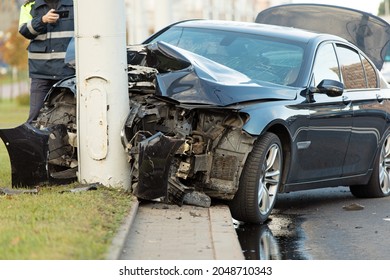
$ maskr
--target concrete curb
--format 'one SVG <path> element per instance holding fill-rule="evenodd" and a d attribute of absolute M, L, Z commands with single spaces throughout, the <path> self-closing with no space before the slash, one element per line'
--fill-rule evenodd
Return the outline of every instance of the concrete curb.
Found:
<path fill-rule="evenodd" d="M 124 221 L 119 229 L 112 242 L 107 255 L 106 260 L 118 260 L 121 254 L 126 239 L 130 231 L 131 225 L 132 225 L 138 210 L 139 204 L 138 200 L 135 197 L 132 201 L 132 203 L 131 208 L 128 214 L 125 218 Z"/>

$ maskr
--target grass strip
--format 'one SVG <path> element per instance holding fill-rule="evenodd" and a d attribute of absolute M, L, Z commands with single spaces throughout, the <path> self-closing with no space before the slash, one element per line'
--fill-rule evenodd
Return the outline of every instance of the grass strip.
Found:
<path fill-rule="evenodd" d="M 0 196 L 0 255 L 0 259 L 15 260 L 37 260 L 85 260 L 104 259 L 112 240 L 124 217 L 129 212 L 131 197 L 119 189 L 101 187 L 95 190 L 80 192 L 62 192 L 73 187 L 71 186 L 58 186 L 56 187 L 42 187 L 37 195 L 31 194 L 6 195 Z"/>
<path fill-rule="evenodd" d="M 78 183 L 65 186 L 40 186 L 38 194 L 22 194 L 12 195 L 0 194 L 0 260 L 86 260 L 104 259 L 111 245 L 112 240 L 121 223 L 131 206 L 131 196 L 119 188 L 112 188 L 100 187 L 96 190 L 80 192 L 68 192 L 73 188 L 77 187 Z M 28 107 L 19 106 L 14 102 L 3 99 L 0 103 L 0 128 L 14 127 L 24 122 L 28 113 Z M 11 188 L 11 176 L 9 158 L 4 144 L 0 139 L 0 188 Z"/>

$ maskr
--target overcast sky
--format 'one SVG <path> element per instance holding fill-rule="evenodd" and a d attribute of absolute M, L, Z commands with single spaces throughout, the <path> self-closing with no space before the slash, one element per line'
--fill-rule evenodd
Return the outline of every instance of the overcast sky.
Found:
<path fill-rule="evenodd" d="M 326 4 L 342 6 L 343 6 L 367 12 L 377 15 L 379 4 L 384 0 L 293 0 L 294 3 L 307 3 Z"/>

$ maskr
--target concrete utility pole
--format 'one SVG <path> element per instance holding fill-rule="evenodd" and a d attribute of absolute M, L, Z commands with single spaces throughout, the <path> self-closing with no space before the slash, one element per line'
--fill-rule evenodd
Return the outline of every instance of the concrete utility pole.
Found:
<path fill-rule="evenodd" d="M 129 111 L 128 83 L 127 70 L 126 43 L 126 21 L 124 0 L 107 1 L 103 0 L 74 0 L 75 16 L 76 71 L 77 79 L 78 149 L 79 173 L 78 178 L 81 183 L 100 183 L 107 186 L 128 188 L 130 182 L 130 173 L 125 152 L 120 140 L 120 131 Z"/>

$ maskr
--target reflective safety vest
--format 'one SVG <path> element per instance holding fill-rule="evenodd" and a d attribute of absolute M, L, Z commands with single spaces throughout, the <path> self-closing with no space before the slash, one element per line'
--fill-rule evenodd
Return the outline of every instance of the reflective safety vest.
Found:
<path fill-rule="evenodd" d="M 31 78 L 52 79 L 59 80 L 69 76 L 74 75 L 75 71 L 64 62 L 67 47 L 70 41 L 74 36 L 74 19 L 73 0 L 60 0 L 58 5 L 57 10 L 69 10 L 69 16 L 66 18 L 60 18 L 55 24 L 47 24 L 42 22 L 42 18 L 50 9 L 44 0 L 37 0 L 26 5 L 22 5 L 20 12 L 19 27 L 19 33 L 30 40 L 28 51 L 29 73 Z"/>

